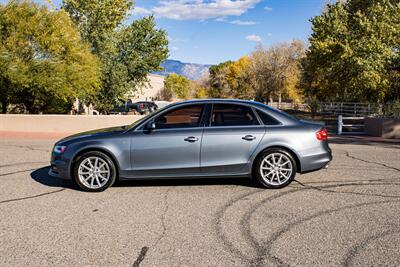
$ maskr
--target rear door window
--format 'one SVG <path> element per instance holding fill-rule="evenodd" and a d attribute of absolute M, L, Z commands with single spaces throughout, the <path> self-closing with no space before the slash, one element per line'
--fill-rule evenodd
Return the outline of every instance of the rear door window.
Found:
<path fill-rule="evenodd" d="M 251 107 L 244 106 L 232 104 L 214 104 L 211 117 L 211 126 L 215 127 L 224 126 L 237 126 L 256 125 L 260 125 Z"/>

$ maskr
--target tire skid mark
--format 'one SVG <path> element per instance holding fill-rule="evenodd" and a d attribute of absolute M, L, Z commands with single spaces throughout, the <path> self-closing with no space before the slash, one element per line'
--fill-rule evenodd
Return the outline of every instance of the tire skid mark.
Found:
<path fill-rule="evenodd" d="M 258 254 L 255 259 L 250 259 L 234 246 L 232 242 L 224 235 L 221 225 L 221 221 L 227 209 L 237 202 L 246 197 L 259 192 L 259 191 L 248 193 L 233 199 L 225 205 L 221 207 L 217 213 L 217 216 L 215 222 L 217 235 L 223 242 L 223 243 L 233 255 L 239 256 L 242 260 L 246 261 L 255 266 L 262 265 L 265 258 L 263 255 L 265 251 L 270 252 L 267 248 L 267 250 L 255 240 L 251 233 L 250 224 L 250 220 L 252 216 L 258 209 L 260 207 L 268 201 L 282 197 L 289 194 L 305 190 L 318 190 L 322 191 L 326 188 L 342 187 L 347 186 L 361 186 L 370 185 L 363 180 L 361 181 L 364 183 L 357 183 L 353 182 L 341 184 L 327 185 L 318 187 L 302 185 L 303 189 L 295 189 L 271 196 L 266 198 L 257 204 L 242 217 L 241 223 L 244 227 L 242 235 L 246 237 Z M 376 164 L 388 169 L 400 171 L 400 169 L 384 164 L 375 162 L 371 162 L 352 156 L 345 150 L 345 156 L 368 163 Z M 270 256 L 277 264 L 285 266 L 286 264 L 278 258 Z M 400 196 L 375 195 L 367 194 L 367 196 L 384 197 L 398 198 Z M 284 232 L 280 231 L 272 235 L 277 238 Z M 377 184 L 387 185 L 391 185 L 388 183 L 371 183 L 371 185 L 379 185 Z M 378 203 L 398 202 L 393 200 L 389 201 L 381 201 Z M 333 193 L 345 193 L 332 190 L 327 191 Z M 324 211 L 321 216 L 328 212 L 336 212 L 334 211 Z M 374 182 L 377 180 L 367 180 L 366 182 Z M 363 193 L 349 192 L 345 192 L 348 193 L 361 194 Z M 391 180 L 389 179 L 379 179 L 379 181 L 386 180 Z M 289 230 L 291 226 L 286 226 Z M 344 182 L 342 181 L 333 181 L 336 182 Z M 345 208 L 335 210 L 338 211 Z M 272 247 L 272 243 L 268 246 Z M 397 185 L 399 184 L 393 183 Z"/>
<path fill-rule="evenodd" d="M 263 266 L 263 253 L 264 249 L 256 240 L 251 233 L 250 221 L 253 214 L 260 207 L 267 202 L 280 198 L 284 196 L 305 190 L 308 188 L 294 188 L 294 189 L 273 195 L 262 200 L 256 204 L 248 211 L 243 215 L 240 221 L 240 225 L 243 227 L 241 231 L 242 236 L 246 239 L 255 250 L 257 256 L 249 261 L 251 266 Z M 280 265 L 284 265 L 283 263 L 279 262 Z"/>
<path fill-rule="evenodd" d="M 264 248 L 256 239 L 251 233 L 250 221 L 252 217 L 260 207 L 261 207 L 267 202 L 281 197 L 287 194 L 284 193 L 278 195 L 269 197 L 261 201 L 254 205 L 252 209 L 251 209 L 242 217 L 241 224 L 243 228 L 242 232 L 246 239 L 257 252 L 257 257 L 252 260 L 252 266 L 261 266 L 263 265 L 265 250 Z M 377 183 L 371 184 L 361 183 L 348 183 L 344 184 L 338 184 L 322 186 L 318 189 L 331 188 L 341 187 L 348 186 L 354 186 L 377 185 L 391 185 L 388 183 Z M 277 257 L 271 257 L 274 263 L 283 266 L 288 266 Z M 287 193 L 294 193 L 299 191 L 308 190 L 316 190 L 308 187 L 303 187 L 303 189 L 297 189 L 285 192 Z M 272 241 L 268 240 L 267 243 Z M 289 224 L 292 225 L 292 223 Z M 269 245 L 272 246 L 272 244 Z"/>
<path fill-rule="evenodd" d="M 365 196 L 385 197 L 388 198 L 400 198 L 400 195 L 388 195 L 380 194 L 368 193 L 364 193 L 349 191 L 351 192 L 345 191 L 339 191 L 327 189 L 310 185 L 306 183 L 303 183 L 297 180 L 293 180 L 302 186 L 311 189 L 318 191 L 331 193 L 344 194 L 358 195 Z M 358 182 L 357 186 L 361 185 L 364 186 L 387 185 L 399 185 L 399 183 L 365 183 L 359 184 Z M 340 184 L 335 187 L 342 187 L 354 185 L 355 184 L 347 183 L 345 184 Z"/>
<path fill-rule="evenodd" d="M 30 199 L 36 198 L 44 196 L 61 192 L 65 190 L 66 190 L 66 188 L 62 188 L 62 189 L 57 190 L 43 193 L 31 196 L 23 197 L 19 198 L 15 198 L 6 200 L 0 201 L 0 204 L 8 203 L 13 202 L 25 200 Z"/>
<path fill-rule="evenodd" d="M 216 232 L 217 237 L 222 241 L 222 243 L 232 255 L 237 257 L 244 262 L 250 265 L 253 259 L 244 254 L 244 253 L 235 247 L 234 245 L 224 233 L 221 224 L 222 224 L 222 220 L 227 210 L 235 204 L 245 198 L 256 194 L 261 192 L 265 192 L 265 189 L 258 189 L 246 193 L 234 198 L 229 201 L 224 205 L 218 209 L 214 220 L 214 224 Z M 287 191 L 278 195 L 291 193 L 293 191 Z M 276 196 L 275 195 L 268 197 L 268 198 Z M 297 189 L 300 190 L 305 190 L 303 189 Z"/>
<path fill-rule="evenodd" d="M 364 168 L 349 166 L 329 166 L 329 170 L 337 171 L 346 170 L 355 170 L 353 171 L 359 170 L 363 170 Z M 383 167 L 371 167 L 367 168 L 371 171 L 376 172 L 388 171 L 386 172 L 393 171 L 390 169 L 389 171 L 387 168 Z"/>
<path fill-rule="evenodd" d="M 369 183 L 387 181 L 400 180 L 400 177 L 396 177 L 392 178 L 388 178 L 372 179 L 366 179 L 348 180 L 337 180 L 319 181 L 310 181 L 304 184 L 307 184 L 305 185 L 314 184 L 320 184 L 339 183 L 343 183 L 341 184 L 349 183 L 353 183 L 357 182 L 364 183 Z M 400 183 L 392 183 L 396 185 Z M 297 182 L 299 181 L 295 180 L 293 180 Z"/>
<path fill-rule="evenodd" d="M 317 213 L 291 222 L 277 231 L 267 240 L 261 244 L 258 243 L 256 244 L 262 248 L 262 250 L 259 256 L 262 262 L 268 260 L 280 266 L 290 266 L 289 264 L 284 262 L 283 260 L 276 256 L 271 254 L 272 246 L 279 238 L 281 236 L 289 231 L 294 228 L 294 227 L 309 221 L 316 218 L 328 215 L 342 211 L 361 207 L 365 207 L 375 205 L 386 204 L 391 203 L 400 202 L 400 200 L 386 200 L 384 201 L 378 201 L 363 203 L 352 205 L 345 206 L 340 208 L 331 209 L 323 211 Z M 254 236 L 251 236 L 252 239 L 255 240 Z"/>
<path fill-rule="evenodd" d="M 350 155 L 350 153 L 346 150 L 340 150 L 344 152 L 345 156 L 350 158 L 356 160 L 366 163 L 374 164 L 382 166 L 386 168 L 400 172 L 400 168 L 394 167 L 383 163 L 372 161 L 370 161 L 360 158 Z"/>
<path fill-rule="evenodd" d="M 227 238 L 221 226 L 221 222 L 223 218 L 226 211 L 232 206 L 236 203 L 245 198 L 258 193 L 265 190 L 261 189 L 257 189 L 259 190 L 251 190 L 251 191 L 236 197 L 230 200 L 224 205 L 219 208 L 216 213 L 216 215 L 214 218 L 214 223 L 213 223 L 215 227 L 217 237 L 221 240 L 223 244 L 228 250 L 231 254 L 237 257 L 244 262 L 249 262 L 249 258 L 237 248 L 235 248 L 234 244 Z"/>
<path fill-rule="evenodd" d="M 14 163 L 10 164 L 0 165 L 0 168 L 12 167 L 17 166 L 32 164 L 48 164 L 48 162 L 42 161 L 39 161 L 35 162 L 24 162 Z"/>
<path fill-rule="evenodd" d="M 233 199 L 219 209 L 214 223 L 216 229 L 217 237 L 222 240 L 223 245 L 225 246 L 232 255 L 236 256 L 251 266 L 258 266 L 263 265 L 263 249 L 251 234 L 251 230 L 249 225 L 252 215 L 264 204 L 269 201 L 274 200 L 287 195 L 306 190 L 313 190 L 310 188 L 302 187 L 300 188 L 294 188 L 290 190 L 270 196 L 262 200 L 253 206 L 253 208 L 245 214 L 242 218 L 240 225 L 244 226 L 243 230 L 241 231 L 246 240 L 248 241 L 258 254 L 256 258 L 250 258 L 241 251 L 234 246 L 233 242 L 228 239 L 228 238 L 223 232 L 221 225 L 222 219 L 225 213 L 229 208 L 242 199 L 260 192 L 265 191 L 265 189 L 261 189 L 244 194 Z M 348 183 L 344 184 L 338 184 L 321 186 L 321 188 L 327 188 L 347 186 L 368 185 L 364 183 Z M 379 184 L 388 185 L 387 183 L 375 183 L 371 185 Z M 278 261 L 278 265 L 285 265 L 284 263 Z"/>
<path fill-rule="evenodd" d="M 37 170 L 37 168 L 32 168 L 34 169 L 28 169 L 16 171 L 7 173 L 0 174 L 0 177 L 2 177 L 15 174 L 22 173 L 26 172 L 33 171 Z"/>
<path fill-rule="evenodd" d="M 354 259 L 361 251 L 363 249 L 370 243 L 381 238 L 385 237 L 389 235 L 396 234 L 400 232 L 400 229 L 390 229 L 380 233 L 369 236 L 363 240 L 357 243 L 350 248 L 346 254 L 341 265 L 346 267 L 350 266 Z"/>
<path fill-rule="evenodd" d="M 18 148 L 27 149 L 33 151 L 49 152 L 51 151 L 47 149 L 37 148 L 36 148 L 32 146 L 15 145 L 5 145 L 3 146 L 10 147 L 14 147 Z"/>

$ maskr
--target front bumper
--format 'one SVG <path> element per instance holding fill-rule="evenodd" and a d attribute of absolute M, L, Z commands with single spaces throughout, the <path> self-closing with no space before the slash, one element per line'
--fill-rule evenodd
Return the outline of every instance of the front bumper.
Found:
<path fill-rule="evenodd" d="M 50 164 L 51 166 L 49 171 L 48 174 L 53 177 L 64 179 L 71 179 L 71 177 L 69 169 L 69 160 L 63 158 L 63 156 L 52 153 L 51 161 Z"/>

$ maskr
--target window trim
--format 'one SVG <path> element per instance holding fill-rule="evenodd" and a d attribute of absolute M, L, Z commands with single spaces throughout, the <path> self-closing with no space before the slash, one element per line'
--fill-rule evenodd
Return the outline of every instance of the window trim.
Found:
<path fill-rule="evenodd" d="M 205 124 L 205 127 L 212 128 L 231 128 L 250 127 L 254 127 L 263 126 L 263 122 L 260 119 L 257 113 L 254 108 L 250 105 L 233 103 L 229 103 L 218 102 L 214 103 L 210 103 L 211 107 L 210 111 L 208 115 L 208 123 Z M 214 105 L 229 105 L 243 107 L 250 108 L 258 123 L 257 125 L 236 125 L 218 126 L 213 126 L 212 123 L 212 116 L 214 109 Z"/>

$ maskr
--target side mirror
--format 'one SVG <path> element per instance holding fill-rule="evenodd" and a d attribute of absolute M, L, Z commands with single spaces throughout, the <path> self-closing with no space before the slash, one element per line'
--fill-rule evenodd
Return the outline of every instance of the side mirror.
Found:
<path fill-rule="evenodd" d="M 156 125 L 154 121 L 152 120 L 150 121 L 146 124 L 145 129 L 149 131 L 152 131 L 156 129 Z"/>

